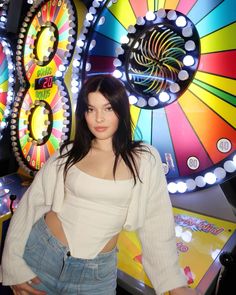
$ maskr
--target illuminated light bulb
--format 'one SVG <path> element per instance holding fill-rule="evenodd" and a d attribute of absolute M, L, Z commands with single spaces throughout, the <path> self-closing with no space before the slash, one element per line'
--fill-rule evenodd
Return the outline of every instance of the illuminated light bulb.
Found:
<path fill-rule="evenodd" d="M 187 80 L 189 77 L 189 75 L 187 71 L 185 70 L 181 70 L 178 74 L 178 78 L 182 81 Z"/>
<path fill-rule="evenodd" d="M 115 70 L 112 75 L 117 78 L 121 78 L 122 76 L 122 72 L 118 71 L 120 70 Z"/>
<path fill-rule="evenodd" d="M 183 230 L 183 229 L 180 225 L 176 225 L 175 227 L 175 231 L 176 237 L 181 237 Z"/>
<path fill-rule="evenodd" d="M 166 17 L 166 13 L 165 9 L 159 9 L 157 12 L 157 16 L 160 18 L 165 18 Z"/>
<path fill-rule="evenodd" d="M 136 96 L 132 95 L 130 95 L 129 98 L 129 102 L 131 105 L 136 104 L 138 100 Z"/>
<path fill-rule="evenodd" d="M 71 84 L 73 86 L 78 86 L 79 83 L 76 79 L 72 79 Z"/>
<path fill-rule="evenodd" d="M 78 87 L 72 86 L 71 91 L 73 94 L 79 93 L 77 92 L 79 91 Z"/>
<path fill-rule="evenodd" d="M 138 99 L 137 105 L 142 108 L 143 106 L 144 108 L 147 104 L 147 101 L 143 98 L 142 97 Z"/>
<path fill-rule="evenodd" d="M 193 31 L 191 27 L 186 27 L 182 29 L 182 35 L 185 37 L 191 37 L 193 35 Z"/>
<path fill-rule="evenodd" d="M 68 98 L 64 97 L 61 98 L 62 102 L 67 103 L 68 102 Z"/>
<path fill-rule="evenodd" d="M 225 169 L 221 167 L 217 167 L 214 171 L 214 173 L 217 179 L 221 180 L 225 178 L 226 177 L 226 173 Z"/>
<path fill-rule="evenodd" d="M 195 179 L 196 185 L 201 188 L 205 186 L 206 184 L 206 182 L 203 176 L 197 176 Z"/>
<path fill-rule="evenodd" d="M 45 120 L 44 123 L 46 126 L 50 125 L 52 123 L 48 120 Z"/>
<path fill-rule="evenodd" d="M 113 65 L 116 67 L 118 67 L 122 65 L 122 62 L 117 58 L 116 57 L 113 61 Z"/>
<path fill-rule="evenodd" d="M 192 233 L 188 230 L 187 230 L 183 232 L 181 236 L 181 238 L 182 238 L 184 242 L 188 243 L 191 242 L 192 238 Z"/>
<path fill-rule="evenodd" d="M 159 100 L 162 102 L 166 102 L 170 99 L 170 95 L 168 93 L 163 91 L 163 93 L 162 91 L 159 95 Z"/>
<path fill-rule="evenodd" d="M 91 24 L 90 23 L 87 19 L 85 19 L 83 24 L 85 28 L 86 27 L 90 27 Z"/>
<path fill-rule="evenodd" d="M 158 100 L 154 97 L 150 97 L 148 100 L 148 105 L 152 107 L 156 106 L 157 104 L 158 106 Z"/>
<path fill-rule="evenodd" d="M 172 182 L 170 182 L 167 186 L 169 192 L 172 193 L 176 193 L 177 191 L 177 187 L 176 183 Z"/>
<path fill-rule="evenodd" d="M 42 136 L 45 137 L 49 134 L 48 133 L 47 131 L 42 131 Z"/>
<path fill-rule="evenodd" d="M 128 30 L 127 28 L 128 33 L 135 33 L 136 31 L 135 27 L 133 25 L 129 25 Z"/>
<path fill-rule="evenodd" d="M 175 22 L 178 27 L 185 27 L 187 23 L 187 21 L 185 17 L 183 16 L 179 16 L 178 18 L 177 16 L 176 22 Z"/>
<path fill-rule="evenodd" d="M 79 39 L 76 44 L 77 44 L 78 47 L 83 47 L 84 46 L 84 42 L 80 39 Z"/>
<path fill-rule="evenodd" d="M 63 76 L 62 72 L 58 70 L 57 72 L 56 70 L 55 76 L 58 77 L 62 77 Z"/>
<path fill-rule="evenodd" d="M 148 11 L 146 14 L 146 19 L 150 21 L 154 20 L 156 16 L 154 12 L 152 11 Z"/>
<path fill-rule="evenodd" d="M 195 61 L 193 57 L 191 55 L 187 55 L 183 58 L 183 62 L 185 66 L 190 66 L 194 65 Z"/>
<path fill-rule="evenodd" d="M 98 1 L 94 0 L 92 3 L 93 7 L 97 8 L 101 5 L 100 4 Z"/>
<path fill-rule="evenodd" d="M 7 125 L 7 123 L 3 121 L 1 123 L 0 121 L 0 126 L 3 130 Z"/>
<path fill-rule="evenodd" d="M 186 182 L 187 189 L 190 191 L 194 190 L 196 187 L 196 182 L 192 179 L 187 179 Z"/>
<path fill-rule="evenodd" d="M 69 130 L 69 128 L 65 127 L 63 127 L 62 130 L 63 133 L 67 133 Z"/>
<path fill-rule="evenodd" d="M 115 51 L 116 55 L 119 55 L 124 54 L 124 50 L 120 47 L 117 47 Z"/>
<path fill-rule="evenodd" d="M 58 66 L 60 67 L 58 69 L 62 72 L 66 70 L 66 67 L 62 64 Z"/>
<path fill-rule="evenodd" d="M 236 166 L 236 154 L 233 158 L 233 161 Z"/>
<path fill-rule="evenodd" d="M 235 171 L 236 170 L 236 166 L 234 162 L 230 160 L 226 161 L 224 164 L 224 168 L 227 172 L 231 173 Z"/>
<path fill-rule="evenodd" d="M 129 42 L 129 38 L 125 35 L 124 35 L 120 38 L 120 42 L 123 44 L 128 44 Z"/>
<path fill-rule="evenodd" d="M 210 172 L 209 172 L 205 174 L 204 177 L 205 180 L 207 184 L 211 184 L 211 185 L 215 183 L 216 181 L 216 177 L 214 173 Z"/>
<path fill-rule="evenodd" d="M 68 139 L 68 136 L 64 135 L 63 136 L 62 134 L 61 139 L 64 141 Z"/>
<path fill-rule="evenodd" d="M 96 10 L 93 6 L 89 8 L 89 13 L 94 14 L 96 14 Z"/>
<path fill-rule="evenodd" d="M 177 183 L 177 190 L 179 193 L 183 193 L 186 192 L 187 188 L 187 187 L 186 183 L 185 183 L 181 181 Z"/>
<path fill-rule="evenodd" d="M 63 123 L 65 125 L 67 125 L 71 122 L 69 120 L 65 119 L 64 118 Z"/>
<path fill-rule="evenodd" d="M 68 110 L 69 108 L 69 106 L 65 104 L 61 107 L 65 110 Z"/>
<path fill-rule="evenodd" d="M 88 32 L 88 29 L 84 27 L 83 28 L 81 31 L 81 33 L 85 34 L 85 36 Z"/>
<path fill-rule="evenodd" d="M 170 10 L 167 14 L 167 18 L 170 20 L 176 20 L 177 16 L 176 11 L 172 10 Z"/>
<path fill-rule="evenodd" d="M 144 25 L 145 23 L 145 21 L 143 17 L 139 16 L 136 21 L 137 24 L 140 25 Z"/>

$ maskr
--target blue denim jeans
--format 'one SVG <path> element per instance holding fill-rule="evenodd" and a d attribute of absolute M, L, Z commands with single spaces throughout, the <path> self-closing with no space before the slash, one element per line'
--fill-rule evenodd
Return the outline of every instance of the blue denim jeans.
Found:
<path fill-rule="evenodd" d="M 48 295 L 112 295 L 116 294 L 117 268 L 117 260 L 116 249 L 109 252 L 99 254 L 93 259 L 85 259 L 75 258 L 71 256 L 68 248 L 60 243 L 51 233 L 47 226 L 43 216 L 33 227 L 27 241 L 23 257 L 26 262 L 39 278 L 42 282 L 39 284 L 32 285 L 35 289 L 46 291 Z"/>

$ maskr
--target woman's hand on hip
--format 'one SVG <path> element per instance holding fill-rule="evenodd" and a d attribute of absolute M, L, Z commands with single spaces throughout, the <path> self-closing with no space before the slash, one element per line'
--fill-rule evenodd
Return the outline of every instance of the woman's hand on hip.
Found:
<path fill-rule="evenodd" d="M 41 282 L 39 278 L 37 277 L 36 277 L 31 280 L 27 282 L 15 285 L 12 285 L 11 288 L 13 290 L 13 294 L 16 295 L 30 295 L 28 294 L 37 295 L 46 295 L 46 292 L 38 290 L 37 290 L 30 284 L 34 284 L 36 285 L 40 283 Z"/>

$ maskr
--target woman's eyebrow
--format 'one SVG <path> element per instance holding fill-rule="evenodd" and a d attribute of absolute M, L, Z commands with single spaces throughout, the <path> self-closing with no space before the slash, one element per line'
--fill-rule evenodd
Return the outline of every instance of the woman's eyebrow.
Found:
<path fill-rule="evenodd" d="M 110 102 L 106 103 L 101 106 L 107 107 L 105 106 L 111 106 Z M 93 107 L 97 107 L 93 105 L 89 103 L 88 102 L 87 106 Z"/>

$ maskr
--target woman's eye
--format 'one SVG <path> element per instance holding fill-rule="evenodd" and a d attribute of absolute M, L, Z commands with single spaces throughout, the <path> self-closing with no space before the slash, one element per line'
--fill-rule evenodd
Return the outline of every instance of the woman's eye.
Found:
<path fill-rule="evenodd" d="M 87 113 L 88 111 L 88 113 L 93 111 L 93 109 L 92 108 L 88 108 Z"/>
<path fill-rule="evenodd" d="M 105 109 L 108 111 L 113 111 L 113 110 L 111 106 L 110 106 Z"/>

